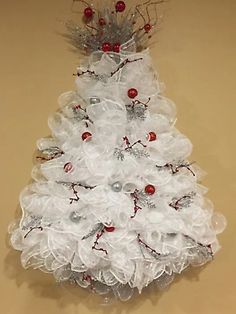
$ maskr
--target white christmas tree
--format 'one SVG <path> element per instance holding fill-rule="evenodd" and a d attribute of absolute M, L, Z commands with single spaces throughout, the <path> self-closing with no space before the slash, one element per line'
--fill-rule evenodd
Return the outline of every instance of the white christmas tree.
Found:
<path fill-rule="evenodd" d="M 205 198 L 206 188 L 198 183 L 202 175 L 200 168 L 188 160 L 192 150 L 192 143 L 175 128 L 175 105 L 162 94 L 162 85 L 153 69 L 148 49 L 141 50 L 146 39 L 142 34 L 149 36 L 152 26 L 147 22 L 134 33 L 133 26 L 141 7 L 136 7 L 136 14 L 126 15 L 122 20 L 117 18 L 125 9 L 125 2 L 117 1 L 115 15 L 112 9 L 100 9 L 97 14 L 91 6 L 86 7 L 84 13 L 87 19 L 86 26 L 90 25 L 89 31 L 70 24 L 71 38 L 78 47 L 83 46 L 90 55 L 78 69 L 76 76 L 76 90 L 62 94 L 59 99 L 60 110 L 48 120 L 53 137 L 40 139 L 37 144 L 40 153 L 38 157 L 39 163 L 34 168 L 32 174 L 34 182 L 22 192 L 20 199 L 23 214 L 19 224 L 11 230 L 11 242 L 15 249 L 22 251 L 21 260 L 23 267 L 32 267 L 53 274 L 58 281 L 70 281 L 101 294 L 112 292 L 122 300 L 128 300 L 136 288 L 140 291 L 154 281 L 160 289 L 169 284 L 175 276 L 191 265 L 202 265 L 211 260 L 219 248 L 216 234 L 222 232 L 226 223 L 222 215 L 213 213 L 211 202 Z M 103 34 L 99 36 L 93 36 L 89 33 L 94 25 L 102 26 Z"/>

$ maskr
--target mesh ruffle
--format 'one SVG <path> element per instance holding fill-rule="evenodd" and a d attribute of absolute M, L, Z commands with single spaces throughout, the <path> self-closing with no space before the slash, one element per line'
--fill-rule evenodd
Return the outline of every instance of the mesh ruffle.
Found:
<path fill-rule="evenodd" d="M 11 228 L 11 243 L 15 249 L 22 251 L 21 258 L 23 267 L 34 267 L 53 274 L 58 281 L 70 280 L 85 288 L 89 287 L 102 294 L 112 291 L 123 300 L 130 298 L 135 287 L 140 291 L 153 281 L 162 288 L 171 282 L 175 273 L 180 273 L 190 265 L 201 265 L 212 259 L 219 246 L 216 235 L 224 229 L 225 223 L 224 217 L 213 213 L 212 205 L 205 197 L 206 189 L 197 183 L 204 173 L 195 165 L 191 165 L 191 172 L 185 166 L 175 173 L 164 165 L 188 161 L 192 148 L 191 142 L 174 127 L 175 117 L 175 105 L 161 94 L 161 84 L 152 68 L 149 54 L 147 50 L 141 54 L 119 54 L 115 60 L 107 54 L 97 55 L 93 54 L 86 65 L 78 70 L 89 69 L 101 76 L 99 80 L 89 75 L 81 75 L 76 79 L 77 91 L 65 93 L 59 97 L 60 110 L 48 120 L 53 137 L 38 140 L 38 150 L 55 157 L 34 167 L 32 174 L 34 182 L 21 193 L 20 201 L 23 213 L 20 223 Z M 127 115 L 127 105 L 130 101 L 126 91 L 133 86 L 138 90 L 140 102 L 145 103 L 149 100 L 144 119 L 133 119 Z M 131 195 L 136 191 L 141 191 L 148 183 L 157 187 L 156 193 L 150 197 L 142 196 L 141 208 L 134 217 L 134 200 Z M 140 140 L 147 148 L 140 147 L 134 152 L 124 151 L 123 136 L 128 136 L 130 143 Z M 98 250 L 93 249 L 97 236 L 102 233 L 103 227 L 111 225 L 116 227 L 115 232 L 104 232 L 97 243 Z M 113 76 L 109 76 L 127 57 L 130 61 L 142 58 L 125 66 Z M 184 196 L 188 202 L 176 209 L 169 205 Z M 115 182 L 120 182 L 123 189 L 118 193 L 113 191 L 110 186 Z M 92 135 L 92 141 L 83 141 L 80 135 L 88 130 Z M 151 131 L 158 135 L 157 141 L 149 142 L 146 135 Z M 94 96 L 100 99 L 100 103 L 88 105 L 88 100 Z M 75 109 L 78 104 L 87 109 L 86 113 Z M 73 166 L 68 174 L 64 167 L 68 162 Z M 113 153 L 117 150 L 122 155 L 121 160 Z M 76 212 L 78 220 L 71 219 Z"/>

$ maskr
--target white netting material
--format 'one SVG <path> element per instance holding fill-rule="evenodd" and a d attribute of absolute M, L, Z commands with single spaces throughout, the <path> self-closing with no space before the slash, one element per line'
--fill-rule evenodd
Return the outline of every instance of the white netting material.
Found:
<path fill-rule="evenodd" d="M 35 166 L 32 172 L 34 182 L 21 193 L 20 202 L 23 213 L 20 223 L 11 228 L 11 243 L 15 249 L 22 251 L 21 258 L 23 267 L 34 267 L 53 274 L 58 281 L 73 280 L 83 287 L 92 287 L 99 293 L 106 293 L 111 289 L 124 301 L 132 295 L 133 288 L 141 289 L 155 280 L 160 287 L 168 284 L 175 273 L 181 273 L 188 265 L 201 265 L 209 261 L 219 248 L 216 234 L 223 231 L 226 222 L 222 215 L 213 213 L 212 203 L 205 198 L 206 188 L 197 183 L 204 173 L 195 165 L 190 166 L 195 175 L 184 166 L 174 173 L 164 165 L 187 161 L 192 149 L 191 142 L 174 127 L 175 119 L 175 105 L 161 94 L 162 85 L 152 67 L 148 50 L 141 53 L 102 54 L 95 52 L 79 71 L 93 70 L 100 78 L 87 74 L 79 76 L 76 80 L 77 90 L 62 94 L 59 99 L 60 110 L 49 121 L 52 137 L 38 140 L 38 149 L 45 153 L 57 149 L 58 155 L 50 160 Z M 131 101 L 126 92 L 133 87 L 138 90 L 138 101 L 145 103 L 150 99 L 144 118 L 128 118 L 127 106 Z M 139 191 L 141 208 L 134 217 L 134 200 L 133 193 Z M 132 144 L 139 140 L 147 147 L 136 144 L 133 152 L 125 149 L 125 135 Z M 186 195 L 190 201 L 177 208 L 169 205 Z M 145 195 L 144 189 L 147 184 L 156 186 L 156 194 L 149 196 Z M 110 76 L 126 58 L 137 61 L 128 63 L 115 74 Z M 150 142 L 147 138 L 148 132 L 155 132 L 158 140 Z M 120 192 L 115 192 L 112 188 L 113 182 L 119 182 L 122 187 Z M 83 141 L 81 135 L 88 130 L 92 135 L 91 139 Z M 88 104 L 91 97 L 100 98 L 100 103 Z M 79 104 L 87 111 L 81 119 L 81 110 L 75 107 Z M 113 232 L 103 231 L 110 226 L 116 227 Z M 118 158 L 114 153 L 117 149 L 124 157 Z M 70 162 L 71 167 L 67 173 L 64 166 Z M 95 240 L 98 239 L 96 247 L 103 250 L 94 249 Z"/>

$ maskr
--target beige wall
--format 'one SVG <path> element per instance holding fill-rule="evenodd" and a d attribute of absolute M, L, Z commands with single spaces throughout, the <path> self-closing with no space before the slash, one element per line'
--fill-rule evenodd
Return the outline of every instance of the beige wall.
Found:
<path fill-rule="evenodd" d="M 52 314 L 71 313 L 134 313 L 189 314 L 236 314 L 235 277 L 235 249 L 236 211 L 235 200 L 236 190 L 235 145 L 234 136 L 236 129 L 236 94 L 235 90 L 236 56 L 236 0 L 168 0 L 162 31 L 159 33 L 158 44 L 151 49 L 155 65 L 167 87 L 166 95 L 177 103 L 178 113 L 178 128 L 192 139 L 195 148 L 192 159 L 197 161 L 209 174 L 203 183 L 210 188 L 209 197 L 214 201 L 216 208 L 225 214 L 229 222 L 228 228 L 220 238 L 223 248 L 214 261 L 203 269 L 190 271 L 177 280 L 166 293 L 147 293 L 127 304 L 116 305 L 111 309 L 97 308 L 96 297 L 87 298 L 87 294 L 79 289 L 66 290 L 54 284 L 52 278 L 37 271 L 25 271 L 20 268 L 19 255 L 8 248 L 6 238 L 6 227 L 15 215 L 19 192 L 29 181 L 35 141 L 42 136 L 48 135 L 47 118 L 57 107 L 56 100 L 60 93 L 73 88 L 73 73 L 78 62 L 78 57 L 68 50 L 68 46 L 56 31 L 63 29 L 60 21 L 66 18 L 69 12 L 70 0 L 0 0 L 0 71 L 1 75 L 0 90 L 1 179 L 0 260 L 0 312 L 4 314 L 35 314 L 48 313 Z"/>

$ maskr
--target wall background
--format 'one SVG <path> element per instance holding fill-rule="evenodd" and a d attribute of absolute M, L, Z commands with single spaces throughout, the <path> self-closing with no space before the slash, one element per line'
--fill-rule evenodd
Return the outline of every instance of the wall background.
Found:
<path fill-rule="evenodd" d="M 47 117 L 57 109 L 56 100 L 60 93 L 73 89 L 73 73 L 79 60 L 77 56 L 70 51 L 67 44 L 56 32 L 63 29 L 60 20 L 65 20 L 70 10 L 71 0 L 16 0 L 6 1 L 0 0 L 0 109 L 1 163 L 0 277 L 1 312 L 5 314 L 33 314 L 48 313 L 52 314 L 95 313 L 122 313 L 199 314 L 232 314 L 236 312 L 235 293 L 235 241 L 236 216 L 235 197 L 236 193 L 235 140 L 236 125 L 235 121 L 236 109 L 235 77 L 236 69 L 236 42 L 235 38 L 236 20 L 236 0 L 170 0 L 166 5 L 164 22 L 158 38 L 158 44 L 151 49 L 154 63 L 167 87 L 165 94 L 176 102 L 178 110 L 178 128 L 192 140 L 195 149 L 192 157 L 209 173 L 204 182 L 210 189 L 208 196 L 214 201 L 216 209 L 223 212 L 228 220 L 228 228 L 220 237 L 223 248 L 212 263 L 201 269 L 188 272 L 180 278 L 164 293 L 145 293 L 140 297 L 126 304 L 115 305 L 111 308 L 99 307 L 95 296 L 89 299 L 87 293 L 79 289 L 66 290 L 56 285 L 51 277 L 36 271 L 25 271 L 20 267 L 19 254 L 9 249 L 6 236 L 6 228 L 15 215 L 18 202 L 18 194 L 29 181 L 35 143 L 38 138 L 48 135 Z"/>

